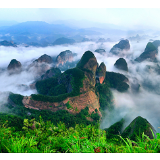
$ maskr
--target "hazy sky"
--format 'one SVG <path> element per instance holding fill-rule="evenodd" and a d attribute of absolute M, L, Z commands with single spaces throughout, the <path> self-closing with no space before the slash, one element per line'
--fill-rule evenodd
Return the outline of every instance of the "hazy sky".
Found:
<path fill-rule="evenodd" d="M 140 25 L 147 26 L 151 26 L 155 27 L 160 28 L 160 23 L 159 18 L 160 12 L 160 8 L 0 8 L 0 20 L 14 20 L 19 22 L 30 21 L 45 21 L 49 23 L 50 23 L 57 20 L 87 20 L 95 22 L 106 23 L 108 23 L 120 25 L 127 27 L 132 27 L 135 25 L 142 26 Z"/>

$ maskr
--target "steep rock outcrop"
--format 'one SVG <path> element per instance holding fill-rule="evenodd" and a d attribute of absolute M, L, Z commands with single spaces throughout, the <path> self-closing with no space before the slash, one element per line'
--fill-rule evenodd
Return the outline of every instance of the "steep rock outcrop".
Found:
<path fill-rule="evenodd" d="M 154 43 L 149 42 L 148 43 L 144 51 L 139 57 L 135 59 L 135 61 L 140 62 L 145 61 L 143 60 L 156 61 L 156 55 L 158 54 L 158 50 L 157 49 L 153 44 Z"/>
<path fill-rule="evenodd" d="M 96 77 L 97 83 L 98 81 L 101 85 L 102 84 L 105 78 L 106 74 L 106 67 L 104 63 L 102 62 L 98 68 L 97 69 L 96 73 Z"/>
<path fill-rule="evenodd" d="M 74 58 L 74 56 L 77 54 L 73 54 L 70 50 L 68 50 L 61 52 L 56 58 L 56 60 L 57 66 L 62 65 L 63 65 L 67 62 L 72 62 Z"/>
<path fill-rule="evenodd" d="M 150 129 L 152 129 L 152 130 L 155 136 L 156 132 L 152 125 L 144 118 L 140 116 L 137 117 L 126 127 L 121 136 L 123 137 L 130 138 L 132 140 L 136 140 L 136 136 L 141 136 L 144 131 L 144 134 L 148 136 L 151 139 L 153 139 L 153 137 L 152 133 Z"/>
<path fill-rule="evenodd" d="M 116 44 L 111 48 L 110 52 L 115 55 L 117 55 L 121 53 L 122 51 L 126 51 L 130 50 L 130 44 L 128 40 L 126 39 L 127 40 L 122 40 L 117 44 Z"/>
<path fill-rule="evenodd" d="M 10 74 L 17 73 L 21 72 L 22 66 L 20 62 L 15 59 L 12 59 L 9 64 L 7 68 L 7 70 L 8 70 Z"/>
<path fill-rule="evenodd" d="M 115 62 L 114 66 L 119 69 L 121 70 L 128 71 L 128 68 L 126 60 L 124 58 L 120 58 Z"/>
<path fill-rule="evenodd" d="M 81 70 L 85 72 L 85 74 L 89 79 L 92 85 L 95 86 L 96 82 L 96 73 L 98 65 L 97 60 L 93 53 L 90 51 L 86 51 L 83 55 L 80 61 L 78 62 L 77 67 L 81 69 Z"/>

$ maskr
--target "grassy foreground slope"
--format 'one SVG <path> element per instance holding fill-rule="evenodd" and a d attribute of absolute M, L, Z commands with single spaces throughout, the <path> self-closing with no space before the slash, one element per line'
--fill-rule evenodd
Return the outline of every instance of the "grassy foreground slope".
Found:
<path fill-rule="evenodd" d="M 0 126 L 0 152 L 3 153 L 156 153 L 160 152 L 160 134 L 157 134 L 157 138 L 152 140 L 143 134 L 141 138 L 136 142 L 134 142 L 128 139 L 123 139 L 122 137 L 111 139 L 106 139 L 106 131 L 99 129 L 99 124 L 95 125 L 90 125 L 86 126 L 77 124 L 74 128 L 72 127 L 68 128 L 62 123 L 60 123 L 55 126 L 50 121 L 44 122 L 40 117 L 39 121 L 24 119 L 23 127 L 21 131 L 16 131 L 14 127 L 8 127 L 7 122 Z"/>

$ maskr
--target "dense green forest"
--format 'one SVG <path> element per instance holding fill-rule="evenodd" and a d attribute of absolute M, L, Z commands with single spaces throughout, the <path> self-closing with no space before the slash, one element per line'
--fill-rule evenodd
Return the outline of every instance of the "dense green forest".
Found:
<path fill-rule="evenodd" d="M 107 70 L 106 75 L 105 81 L 108 81 L 110 85 L 110 87 L 116 89 L 120 92 L 124 92 L 128 90 L 129 86 L 126 82 L 127 80 L 128 82 L 128 78 L 126 77 L 122 74 L 113 72 L 108 72 Z"/>
<path fill-rule="evenodd" d="M 48 79 L 36 82 L 36 88 L 39 94 L 33 94 L 31 95 L 34 100 L 48 102 L 58 102 L 62 101 L 66 98 L 68 97 L 72 97 L 80 95 L 80 88 L 84 87 L 83 86 L 83 81 L 85 77 L 84 72 L 77 68 L 73 68 L 73 69 L 66 70 L 59 78 L 59 79 L 57 77 L 53 77 Z M 67 92 L 67 87 L 70 83 L 71 87 L 71 91 L 69 92 Z M 59 80 L 60 78 L 61 82 L 59 85 L 58 80 Z M 62 79 L 64 80 L 61 80 Z"/>

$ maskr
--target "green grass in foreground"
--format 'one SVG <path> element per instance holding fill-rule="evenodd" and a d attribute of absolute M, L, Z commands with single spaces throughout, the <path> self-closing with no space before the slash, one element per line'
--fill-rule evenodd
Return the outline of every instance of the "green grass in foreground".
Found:
<path fill-rule="evenodd" d="M 75 128 L 71 127 L 67 128 L 64 124 L 60 123 L 56 126 L 49 122 L 44 122 L 40 117 L 39 121 L 24 119 L 23 129 L 20 131 L 15 131 L 14 127 L 8 127 L 7 122 L 0 126 L 0 152 L 4 153 L 59 153 L 57 152 L 64 153 L 158 153 L 160 150 L 160 134 L 157 132 L 157 138 L 151 140 L 147 136 L 143 134 L 141 138 L 136 142 L 117 136 L 117 138 L 111 139 L 106 139 L 106 132 L 99 128 L 99 124 L 95 125 L 89 125 L 84 127 L 84 125 L 76 125 Z M 131 145 L 134 143 L 135 146 Z"/>

